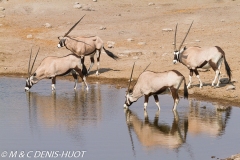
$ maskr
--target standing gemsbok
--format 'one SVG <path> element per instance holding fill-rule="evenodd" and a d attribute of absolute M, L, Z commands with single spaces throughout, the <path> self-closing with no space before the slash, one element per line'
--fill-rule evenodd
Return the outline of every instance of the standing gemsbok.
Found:
<path fill-rule="evenodd" d="M 63 36 L 58 37 L 59 41 L 60 40 L 57 46 L 59 48 L 64 47 L 64 46 L 69 50 L 81 58 L 81 63 L 84 64 L 84 57 L 86 56 L 90 56 L 91 64 L 88 70 L 88 74 L 89 73 L 94 63 L 94 56 L 96 52 L 97 54 L 97 68 L 96 75 L 100 74 L 99 73 L 99 67 L 100 55 L 103 48 L 105 52 L 105 53 L 112 58 L 116 60 L 119 58 L 111 52 L 104 48 L 104 44 L 102 40 L 97 36 L 84 37 L 78 36 L 80 37 L 72 37 L 67 35 L 76 27 L 76 26 L 81 20 L 84 16 Z"/>
<path fill-rule="evenodd" d="M 35 72 L 32 74 L 32 70 L 39 51 L 39 49 L 36 55 L 32 65 L 31 69 L 30 71 L 30 66 L 32 51 L 31 49 L 30 59 L 29 57 L 28 73 L 28 77 L 26 81 L 25 91 L 29 91 L 30 88 L 35 84 L 41 80 L 45 78 L 52 79 L 52 90 L 55 90 L 56 78 L 58 76 L 62 76 L 67 74 L 71 72 L 75 80 L 74 90 L 75 88 L 76 90 L 77 86 L 78 75 L 81 77 L 84 82 L 86 86 L 87 91 L 88 90 L 88 86 L 86 81 L 86 77 L 85 77 L 87 72 L 86 68 L 84 64 L 82 65 L 79 64 L 79 57 L 78 57 L 74 54 L 70 54 L 66 56 L 62 57 L 58 57 L 50 56 L 43 59 L 40 64 L 37 68 Z M 84 66 L 83 67 L 83 68 L 80 67 Z"/>
<path fill-rule="evenodd" d="M 129 89 L 132 77 L 134 66 L 135 65 L 133 65 L 132 71 L 128 88 L 126 96 L 126 102 L 125 100 L 124 108 L 128 108 L 132 103 L 137 101 L 140 97 L 145 96 L 144 109 L 145 111 L 148 103 L 148 100 L 151 95 L 153 95 L 157 106 L 160 111 L 160 108 L 158 96 L 158 95 L 162 93 L 168 89 L 170 89 L 172 96 L 174 100 L 173 110 L 175 111 L 178 103 L 179 102 L 179 98 L 178 91 L 183 80 L 184 82 L 184 98 L 188 98 L 188 92 L 185 80 L 185 77 L 179 72 L 175 70 L 166 71 L 164 72 L 160 72 L 144 71 L 139 77 L 133 89 Z"/>
<path fill-rule="evenodd" d="M 199 81 L 201 89 L 203 85 L 200 79 L 200 77 L 197 69 L 200 68 L 207 69 L 212 68 L 215 72 L 215 77 L 213 81 L 212 80 L 212 85 L 213 87 L 217 79 L 217 82 L 216 87 L 219 87 L 220 79 L 220 70 L 222 62 L 224 59 L 225 69 L 229 78 L 229 83 L 231 80 L 231 70 L 226 60 L 225 52 L 219 47 L 218 46 L 212 47 L 206 47 L 202 48 L 197 46 L 187 48 L 185 47 L 181 49 L 182 46 L 189 32 L 193 23 L 193 21 L 191 25 L 191 26 L 190 26 L 186 35 L 178 49 L 176 47 L 176 42 L 177 24 L 176 27 L 174 39 L 174 58 L 173 62 L 174 64 L 178 62 L 182 63 L 183 64 L 190 70 L 189 81 L 188 86 L 187 84 L 188 89 L 191 85 L 193 73 L 194 72 Z"/>

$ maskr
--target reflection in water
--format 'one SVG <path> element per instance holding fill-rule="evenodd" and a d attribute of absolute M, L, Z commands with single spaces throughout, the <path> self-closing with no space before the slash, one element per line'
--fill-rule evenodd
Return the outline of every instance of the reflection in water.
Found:
<path fill-rule="evenodd" d="M 208 134 L 215 137 L 216 136 L 220 136 L 224 133 L 228 119 L 230 118 L 231 110 L 232 108 L 228 106 L 224 106 L 220 105 L 217 103 L 213 103 L 214 107 L 202 106 L 200 101 L 189 100 L 189 104 L 188 123 L 189 124 L 188 129 L 189 133 L 191 133 L 195 135 L 203 133 Z"/>
<path fill-rule="evenodd" d="M 126 120 L 127 124 L 130 129 L 133 129 L 142 145 L 148 147 L 160 146 L 165 147 L 171 149 L 179 148 L 185 142 L 186 134 L 185 132 L 181 133 L 179 121 L 179 117 L 177 111 L 173 112 L 174 114 L 174 118 L 171 126 L 168 125 L 163 123 L 158 123 L 159 117 L 159 111 L 157 111 L 155 118 L 153 122 L 150 122 L 148 116 L 147 112 L 144 113 L 145 119 L 141 120 L 137 115 L 130 110 L 128 109 L 129 110 L 125 110 Z M 186 131 L 186 128 L 184 128 L 184 131 Z"/>
<path fill-rule="evenodd" d="M 43 126 L 47 128 L 60 128 L 65 130 L 71 134 L 75 138 L 79 138 L 79 135 L 81 127 L 82 126 L 96 125 L 97 123 L 101 121 L 102 112 L 100 87 L 97 85 L 92 85 L 87 93 L 84 89 L 80 90 L 74 91 L 70 93 L 64 93 L 58 94 L 54 92 L 50 95 L 43 95 L 38 93 L 30 92 L 26 93 L 29 109 L 29 121 L 31 129 L 31 132 L 39 133 L 40 126 Z"/>
<path fill-rule="evenodd" d="M 190 147 L 187 143 L 187 135 L 192 134 L 192 135 L 205 134 L 216 137 L 223 135 L 229 118 L 230 118 L 231 110 L 233 108 L 223 106 L 216 103 L 213 104 L 214 107 L 208 106 L 201 106 L 201 102 L 192 100 L 189 100 L 189 108 L 179 115 L 177 111 L 172 113 L 175 115 L 173 116 L 172 125 L 167 125 L 169 124 L 163 122 L 159 123 L 159 116 L 160 112 L 156 112 L 153 122 L 150 122 L 148 116 L 147 112 L 144 112 L 144 120 L 138 117 L 133 111 L 129 110 L 125 110 L 126 122 L 129 129 L 129 133 L 132 141 L 131 129 L 133 130 L 141 144 L 146 147 L 152 147 L 156 146 L 163 147 L 169 149 L 177 149 L 183 146 L 184 142 L 186 145 L 184 146 Z M 134 149 L 134 145 L 132 148 Z"/>

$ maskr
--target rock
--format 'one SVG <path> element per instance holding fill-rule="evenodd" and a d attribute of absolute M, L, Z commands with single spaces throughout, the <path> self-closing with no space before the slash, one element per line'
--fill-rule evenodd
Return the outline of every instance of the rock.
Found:
<path fill-rule="evenodd" d="M 134 41 L 132 38 L 128 38 L 127 41 L 129 42 Z"/>
<path fill-rule="evenodd" d="M 4 11 L 6 9 L 4 7 L 0 7 L 0 11 Z"/>
<path fill-rule="evenodd" d="M 173 31 L 173 29 L 169 28 L 165 28 L 161 30 L 167 32 Z"/>
<path fill-rule="evenodd" d="M 82 5 L 78 3 L 79 4 L 75 4 L 73 7 L 74 9 L 78 9 L 82 8 Z"/>
<path fill-rule="evenodd" d="M 140 58 L 138 56 L 134 56 L 134 57 L 132 58 L 136 60 Z"/>
<path fill-rule="evenodd" d="M 226 91 L 227 90 L 235 90 L 236 87 L 233 85 L 227 85 Z"/>
<path fill-rule="evenodd" d="M 4 15 L 0 15 L 0 18 L 4 18 L 6 16 Z"/>
<path fill-rule="evenodd" d="M 200 40 L 195 40 L 196 42 L 200 42 Z"/>
<path fill-rule="evenodd" d="M 225 22 L 224 18 L 223 20 L 222 18 L 221 22 Z"/>
<path fill-rule="evenodd" d="M 167 55 L 169 53 L 163 53 L 162 55 L 163 57 Z"/>
<path fill-rule="evenodd" d="M 77 4 L 81 4 L 79 2 L 75 2 L 75 6 Z"/>
<path fill-rule="evenodd" d="M 149 2 L 148 5 L 149 6 L 155 5 L 155 3 L 151 2 Z"/>
<path fill-rule="evenodd" d="M 47 23 L 44 24 L 45 28 L 51 28 L 52 27 L 51 24 Z"/>
<path fill-rule="evenodd" d="M 229 79 L 227 78 L 222 78 L 221 77 L 220 82 L 224 84 L 228 83 Z"/>
<path fill-rule="evenodd" d="M 85 6 L 81 8 L 83 9 L 81 10 L 86 11 L 94 11 L 94 9 L 92 9 L 92 8 L 88 6 Z"/>
<path fill-rule="evenodd" d="M 30 39 L 34 37 L 30 34 L 28 35 L 27 36 L 28 39 Z"/>
<path fill-rule="evenodd" d="M 106 30 L 106 27 L 102 26 L 98 29 L 102 30 Z"/>
<path fill-rule="evenodd" d="M 5 71 L 7 68 L 8 67 L 4 67 Z"/>
<path fill-rule="evenodd" d="M 97 0 L 93 0 L 93 2 L 97 2 Z"/>
<path fill-rule="evenodd" d="M 138 45 L 146 45 L 146 42 L 139 42 Z"/>
<path fill-rule="evenodd" d="M 238 80 L 235 79 L 231 79 L 231 82 L 234 83 L 238 83 Z M 1 25 L 1 24 L 0 23 L 0 25 Z"/>
<path fill-rule="evenodd" d="M 114 48 L 115 42 L 111 41 L 107 41 L 108 48 Z"/>

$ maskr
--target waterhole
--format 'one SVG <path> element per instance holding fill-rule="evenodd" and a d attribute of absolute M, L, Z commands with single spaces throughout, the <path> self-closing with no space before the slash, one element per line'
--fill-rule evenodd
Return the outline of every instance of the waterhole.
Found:
<path fill-rule="evenodd" d="M 80 82 L 77 90 L 73 91 L 74 82 L 70 81 L 58 80 L 56 86 L 56 92 L 51 91 L 51 80 L 44 80 L 33 86 L 29 92 L 24 91 L 25 83 L 25 79 L 21 78 L 0 77 L 0 153 L 7 153 L 6 157 L 13 156 L 19 157 L 20 152 L 23 151 L 24 155 L 21 159 L 29 159 L 27 156 L 43 159 L 53 159 L 54 155 L 58 159 L 62 158 L 73 159 L 77 157 L 71 157 L 70 152 L 75 152 L 77 156 L 84 151 L 84 157 L 79 158 L 93 160 L 98 159 L 121 160 L 125 159 L 132 160 L 160 159 L 167 160 L 180 159 L 184 160 L 189 159 L 212 159 L 213 156 L 221 158 L 225 158 L 240 151 L 240 133 L 239 122 L 240 108 L 232 106 L 224 106 L 218 103 L 199 101 L 195 99 L 181 99 L 177 108 L 177 112 L 172 112 L 173 101 L 170 95 L 159 95 L 161 109 L 158 113 L 153 97 L 150 97 L 149 104 L 146 113 L 143 109 L 143 97 L 131 105 L 130 110 L 124 110 L 123 106 L 125 99 L 125 89 L 116 89 L 114 86 L 95 83 L 89 85 L 87 92 Z"/>

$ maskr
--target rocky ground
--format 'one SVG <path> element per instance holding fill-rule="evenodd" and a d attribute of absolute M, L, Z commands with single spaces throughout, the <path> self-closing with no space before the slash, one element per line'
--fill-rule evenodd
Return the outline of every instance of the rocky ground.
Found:
<path fill-rule="evenodd" d="M 209 100 L 221 101 L 227 105 L 233 105 L 240 106 L 240 85 L 238 81 L 240 77 L 239 71 L 240 57 L 239 59 L 240 15 L 240 1 L 236 0 L 197 0 L 193 1 L 185 0 L 153 0 L 149 1 L 145 0 L 123 0 L 119 1 L 107 0 L 67 0 L 63 1 L 55 0 L 0 0 L 0 75 L 22 76 L 26 76 L 27 72 L 28 60 L 31 48 L 32 46 L 34 54 L 40 46 L 40 52 L 34 68 L 38 65 L 43 58 L 47 56 L 63 56 L 71 53 L 65 48 L 57 49 L 58 40 L 57 36 L 63 36 L 79 18 L 86 14 L 84 18 L 80 23 L 70 34 L 70 36 L 85 36 L 98 35 L 105 43 L 105 47 L 121 58 L 117 61 L 113 60 L 104 53 L 101 54 L 100 68 L 100 76 L 95 76 L 96 64 L 89 76 L 87 81 L 98 81 L 108 83 L 112 83 L 119 87 L 126 87 L 133 63 L 136 61 L 135 70 L 133 75 L 134 81 L 149 63 L 151 63 L 148 70 L 159 72 L 174 69 L 178 70 L 188 79 L 189 70 L 181 64 L 173 65 L 173 39 L 175 26 L 178 22 L 177 46 L 179 46 L 191 22 L 194 21 L 192 28 L 183 46 L 219 46 L 225 51 L 227 60 L 231 68 L 233 77 L 230 84 L 221 83 L 220 88 L 212 88 L 210 85 L 214 77 L 213 70 L 205 71 L 200 73 L 201 78 L 204 83 L 204 87 L 200 90 L 197 78 L 193 77 L 193 86 L 189 91 L 192 97 L 198 97 Z M 223 82 L 227 78 L 224 65 L 221 69 Z M 91 63 L 87 56 L 85 60 L 87 67 Z"/>

